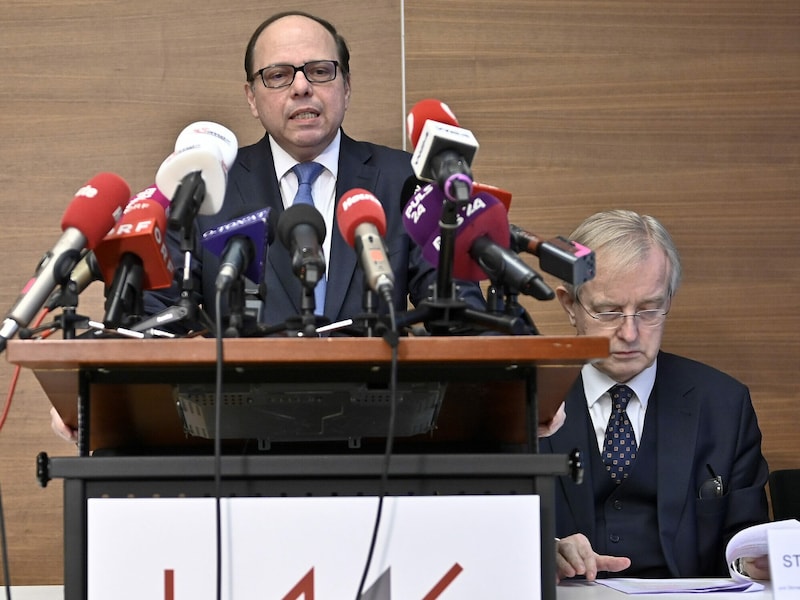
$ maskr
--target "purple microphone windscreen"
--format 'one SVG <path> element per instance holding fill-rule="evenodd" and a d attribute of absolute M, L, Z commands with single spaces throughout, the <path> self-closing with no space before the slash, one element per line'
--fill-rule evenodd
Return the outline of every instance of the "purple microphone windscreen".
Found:
<path fill-rule="evenodd" d="M 202 234 L 201 245 L 218 257 L 222 256 L 229 240 L 235 236 L 246 236 L 252 241 L 254 250 L 254 258 L 243 274 L 257 284 L 263 279 L 264 265 L 267 254 L 267 250 L 272 241 L 273 229 L 270 219 L 271 208 L 264 208 L 232 220 Z"/>
<path fill-rule="evenodd" d="M 473 243 L 478 237 L 485 236 L 502 247 L 508 248 L 510 243 L 509 222 L 504 204 L 488 192 L 480 192 L 472 196 L 471 200 L 458 208 L 458 226 L 455 237 L 453 276 L 458 279 L 477 281 L 488 279 L 486 273 L 470 256 L 469 251 Z M 404 209 L 403 218 L 405 228 L 411 238 L 421 247 L 423 256 L 431 265 L 438 265 L 441 240 L 439 223 L 445 195 L 438 186 L 428 185 L 414 194 Z"/>

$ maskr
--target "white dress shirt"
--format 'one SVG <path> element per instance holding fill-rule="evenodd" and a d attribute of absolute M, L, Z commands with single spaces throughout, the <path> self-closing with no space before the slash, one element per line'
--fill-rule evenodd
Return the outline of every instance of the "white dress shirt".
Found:
<path fill-rule="evenodd" d="M 591 364 L 585 364 L 581 371 L 583 380 L 584 391 L 596 438 L 599 453 L 604 444 L 606 430 L 612 409 L 612 402 L 608 390 L 618 383 L 600 371 Z M 655 380 L 657 360 L 653 364 L 630 380 L 624 383 L 634 391 L 634 395 L 627 405 L 626 412 L 633 427 L 638 446 L 641 444 L 642 435 L 648 402 Z"/>
<path fill-rule="evenodd" d="M 338 161 L 341 137 L 340 130 L 329 146 L 318 156 L 313 161 L 322 164 L 324 169 L 312 185 L 312 195 L 315 207 L 321 214 L 324 220 L 326 228 L 326 235 L 322 247 L 326 263 L 326 275 L 329 265 L 332 234 L 340 235 L 333 230 L 336 201 L 336 183 L 338 175 Z M 288 208 L 292 203 L 298 188 L 298 180 L 292 169 L 298 162 L 278 145 L 270 135 L 269 140 L 273 156 L 276 175 L 279 182 L 284 209 Z"/>

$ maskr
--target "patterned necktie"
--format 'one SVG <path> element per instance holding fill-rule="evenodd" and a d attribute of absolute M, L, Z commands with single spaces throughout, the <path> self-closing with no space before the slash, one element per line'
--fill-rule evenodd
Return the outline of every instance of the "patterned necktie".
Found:
<path fill-rule="evenodd" d="M 307 204 L 314 206 L 312 191 L 312 186 L 314 182 L 321 173 L 324 167 L 320 164 L 315 162 L 303 162 L 295 165 L 292 169 L 296 175 L 298 180 L 298 190 L 293 200 L 293 204 Z M 324 311 L 324 307 L 326 291 L 326 283 L 327 277 L 323 276 L 315 287 L 315 314 L 322 315 Z"/>
<path fill-rule="evenodd" d="M 627 385 L 615 385 L 609 391 L 612 401 L 612 410 L 606 431 L 602 458 L 607 470 L 616 484 L 620 484 L 622 480 L 628 477 L 630 469 L 637 453 L 637 446 L 634 432 L 626 411 L 628 403 L 633 396 L 633 392 Z"/>

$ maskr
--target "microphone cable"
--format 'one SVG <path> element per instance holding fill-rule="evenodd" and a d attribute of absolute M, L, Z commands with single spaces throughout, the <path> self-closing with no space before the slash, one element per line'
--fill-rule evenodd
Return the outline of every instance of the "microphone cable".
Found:
<path fill-rule="evenodd" d="M 222 300 L 222 291 L 218 289 L 215 294 L 216 333 L 215 337 L 216 343 L 215 406 L 214 468 L 215 506 L 216 574 L 216 600 L 222 600 L 222 548 L 221 503 L 222 488 L 221 481 L 221 422 L 223 394 L 223 372 L 224 358 L 223 354 L 224 346 L 223 341 L 221 308 Z"/>
<path fill-rule="evenodd" d="M 10 571 L 8 561 L 8 556 L 7 539 L 5 525 L 4 512 L 2 504 L 2 494 L 0 491 L 0 541 L 2 544 L 3 568 L 4 580 L 7 600 L 11 600 L 11 592 Z"/>
<path fill-rule="evenodd" d="M 380 526 L 383 509 L 384 499 L 388 491 L 389 466 L 392 453 L 396 423 L 397 401 L 397 373 L 399 360 L 398 353 L 399 340 L 394 303 L 390 301 L 388 305 L 391 326 L 389 331 L 384 334 L 383 338 L 390 345 L 392 352 L 390 371 L 390 410 L 385 449 L 381 473 L 378 497 L 378 504 L 368 554 L 355 600 L 361 599 L 369 570 L 372 562 Z"/>

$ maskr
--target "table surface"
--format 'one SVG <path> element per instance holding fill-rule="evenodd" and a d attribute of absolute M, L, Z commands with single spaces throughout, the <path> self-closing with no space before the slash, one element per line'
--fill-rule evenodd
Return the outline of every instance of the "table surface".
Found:
<path fill-rule="evenodd" d="M 691 593 L 629 595 L 595 583 L 583 582 L 564 582 L 557 587 L 557 600 L 620 600 L 625 597 L 634 600 L 698 600 L 703 596 Z M 64 596 L 63 586 L 11 586 L 13 600 L 63 600 Z M 715 593 L 705 596 L 710 600 L 772 600 L 772 595 L 768 583 L 764 591 L 744 594 L 736 592 Z"/>

